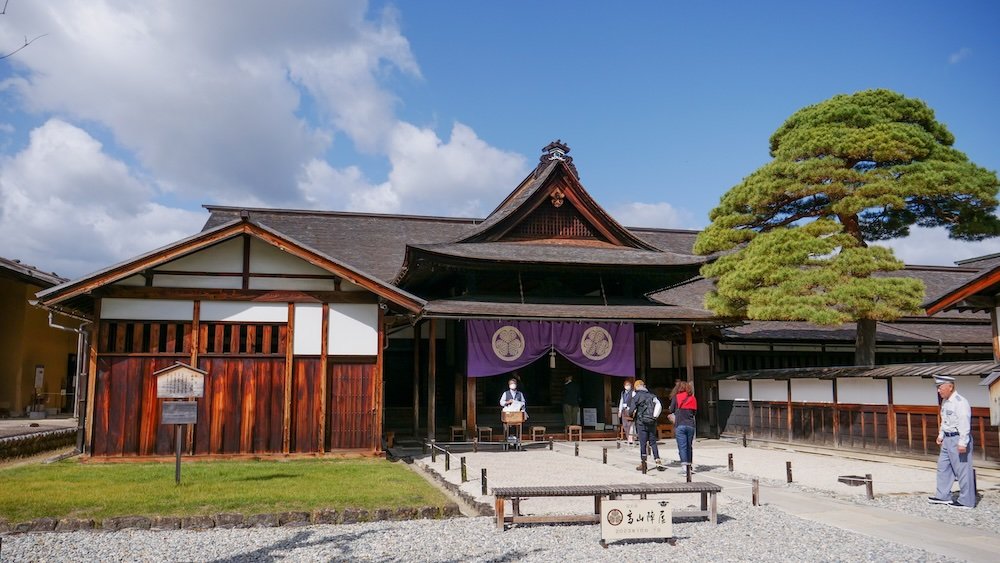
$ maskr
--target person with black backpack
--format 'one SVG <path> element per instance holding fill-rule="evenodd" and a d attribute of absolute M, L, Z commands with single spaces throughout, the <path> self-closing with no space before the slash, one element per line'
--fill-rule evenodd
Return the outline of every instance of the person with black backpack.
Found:
<path fill-rule="evenodd" d="M 656 466 L 660 470 L 664 469 L 658 450 L 656 421 L 661 412 L 662 407 L 658 398 L 648 390 L 642 380 L 636 380 L 634 386 L 635 391 L 630 402 L 628 410 L 632 417 L 637 432 L 640 452 L 640 464 L 636 469 L 641 471 L 646 463 L 648 453 L 651 448 Z"/>

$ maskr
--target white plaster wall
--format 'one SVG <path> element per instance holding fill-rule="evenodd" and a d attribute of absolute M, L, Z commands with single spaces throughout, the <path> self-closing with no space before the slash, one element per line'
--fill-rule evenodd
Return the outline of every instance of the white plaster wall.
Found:
<path fill-rule="evenodd" d="M 328 355 L 378 355 L 378 306 L 374 304 L 329 304 L 329 326 Z"/>
<path fill-rule="evenodd" d="M 888 404 L 887 382 L 883 379 L 875 380 L 875 379 L 859 377 L 859 378 L 837 378 L 838 402 L 848 404 Z"/>
<path fill-rule="evenodd" d="M 673 359 L 672 342 L 663 340 L 649 340 L 650 356 L 650 368 L 673 368 Z"/>
<path fill-rule="evenodd" d="M 892 377 L 893 393 L 893 401 L 895 405 L 933 406 L 938 404 L 938 397 L 936 392 L 936 388 L 933 383 L 933 379 L 918 377 Z"/>
<path fill-rule="evenodd" d="M 128 286 L 145 286 L 145 278 L 140 275 L 134 275 L 127 278 L 120 280 L 111 285 Z"/>
<path fill-rule="evenodd" d="M 200 312 L 200 321 L 255 322 L 269 323 L 288 322 L 288 306 L 284 303 L 260 303 L 229 301 L 202 301 Z"/>
<path fill-rule="evenodd" d="M 248 288 L 254 290 L 268 290 L 333 291 L 335 290 L 334 280 L 330 279 L 306 279 L 284 278 L 255 278 L 251 277 L 249 281 Z"/>
<path fill-rule="evenodd" d="M 251 238 L 250 273 L 256 273 L 331 275 L 325 270 L 259 239 Z"/>
<path fill-rule="evenodd" d="M 201 272 L 233 272 L 237 273 L 242 271 L 243 246 L 241 237 L 236 237 L 188 255 L 163 264 L 157 269 Z"/>
<path fill-rule="evenodd" d="M 833 403 L 833 382 L 829 380 L 809 379 L 792 379 L 792 398 L 793 402 L 806 402 L 829 403 Z"/>
<path fill-rule="evenodd" d="M 101 319 L 134 320 L 192 321 L 193 317 L 193 301 L 142 299 L 104 298 L 101 302 Z"/>
<path fill-rule="evenodd" d="M 693 343 L 693 352 L 694 366 L 698 367 L 711 365 L 711 351 L 710 346 L 706 343 Z M 686 345 L 681 345 L 679 348 L 679 360 L 681 366 L 686 366 Z"/>
<path fill-rule="evenodd" d="M 295 304 L 293 353 L 297 355 L 320 355 L 322 343 L 322 304 Z"/>
<path fill-rule="evenodd" d="M 988 387 L 978 385 L 983 378 L 976 376 L 959 376 L 955 378 L 956 380 L 956 388 L 960 395 L 966 398 L 972 407 L 981 407 L 988 408 L 990 405 Z"/>
<path fill-rule="evenodd" d="M 724 380 L 719 382 L 719 400 L 749 400 L 749 383 L 746 381 L 734 381 Z"/>
<path fill-rule="evenodd" d="M 787 386 L 787 382 L 783 380 L 763 379 L 756 379 L 752 381 L 752 399 L 755 401 L 779 401 L 786 402 L 788 399 Z"/>
<path fill-rule="evenodd" d="M 240 289 L 242 286 L 242 277 L 230 276 L 225 277 L 217 276 L 190 276 L 168 275 L 159 274 L 154 276 L 153 286 L 158 287 L 189 288 L 218 289 Z"/>

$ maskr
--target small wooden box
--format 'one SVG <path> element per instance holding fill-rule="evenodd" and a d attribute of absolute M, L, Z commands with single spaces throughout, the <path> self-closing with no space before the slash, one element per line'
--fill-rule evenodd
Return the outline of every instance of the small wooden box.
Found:
<path fill-rule="evenodd" d="M 525 419 L 525 413 L 522 411 L 518 411 L 514 412 L 501 412 L 501 419 L 502 423 L 507 424 L 520 424 L 524 423 Z"/>

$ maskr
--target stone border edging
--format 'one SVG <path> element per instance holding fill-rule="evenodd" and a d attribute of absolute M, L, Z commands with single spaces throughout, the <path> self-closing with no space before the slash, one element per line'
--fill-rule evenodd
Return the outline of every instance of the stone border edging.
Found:
<path fill-rule="evenodd" d="M 448 503 L 442 506 L 434 506 L 391 508 L 381 508 L 373 510 L 350 508 L 340 509 L 318 509 L 310 512 L 298 511 L 244 515 L 240 513 L 221 513 L 213 515 L 199 515 L 179 517 L 171 516 L 126 516 L 110 517 L 100 521 L 89 519 L 43 517 L 14 524 L 0 518 L 0 534 L 40 532 L 105 531 L 115 531 L 127 529 L 162 530 L 188 529 L 193 530 L 288 526 L 304 526 L 316 524 L 351 524 L 363 522 L 450 518 L 461 516 L 458 504 Z"/>
<path fill-rule="evenodd" d="M 480 501 L 474 496 L 462 490 L 459 485 L 448 481 L 432 466 L 422 461 L 414 460 L 422 469 L 443 487 L 455 494 L 477 511 L 480 516 L 495 516 L 495 510 L 492 505 Z"/>
<path fill-rule="evenodd" d="M 0 460 L 4 460 L 25 457 L 75 444 L 77 435 L 77 428 L 69 428 L 8 437 L 0 440 Z"/>

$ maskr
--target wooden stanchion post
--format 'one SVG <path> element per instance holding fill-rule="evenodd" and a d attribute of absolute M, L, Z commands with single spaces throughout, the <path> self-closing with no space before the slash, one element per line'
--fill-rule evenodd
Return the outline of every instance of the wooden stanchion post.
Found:
<path fill-rule="evenodd" d="M 733 454 L 729 452 L 728 457 L 728 470 L 731 472 L 735 471 L 734 470 L 734 465 Z"/>
<path fill-rule="evenodd" d="M 461 482 L 463 483 L 468 481 L 467 474 L 467 467 L 465 455 L 460 458 L 461 468 Z"/>
<path fill-rule="evenodd" d="M 554 441 L 550 436 L 549 443 L 549 449 L 551 452 L 554 448 Z"/>
<path fill-rule="evenodd" d="M 481 472 L 481 492 L 483 496 L 487 495 L 487 469 L 482 467 Z"/>
<path fill-rule="evenodd" d="M 759 479 L 755 478 L 752 481 L 752 502 L 753 506 L 760 506 L 759 487 Z"/>
<path fill-rule="evenodd" d="M 692 465 L 688 463 L 685 467 L 686 478 L 686 482 L 690 483 L 691 481 L 691 477 Z"/>
<path fill-rule="evenodd" d="M 579 456 L 579 442 L 576 442 L 574 448 L 574 454 L 575 456 Z"/>
<path fill-rule="evenodd" d="M 641 469 L 643 475 L 647 474 L 647 462 L 644 460 L 642 460 L 641 463 Z"/>
<path fill-rule="evenodd" d="M 742 445 L 743 447 L 747 447 L 747 437 L 745 431 L 742 435 Z"/>
<path fill-rule="evenodd" d="M 445 452 L 445 471 L 449 471 L 450 469 L 450 452 L 446 451 Z"/>
<path fill-rule="evenodd" d="M 621 443 L 620 441 L 616 441 L 616 449 L 621 449 Z"/>
<path fill-rule="evenodd" d="M 603 449 L 602 447 L 603 453 L 603 464 L 607 464 L 608 449 L 609 448 L 605 447 Z"/>
<path fill-rule="evenodd" d="M 786 461 L 786 475 L 787 483 L 793 483 L 792 465 L 791 461 Z"/>
<path fill-rule="evenodd" d="M 432 463 L 436 463 L 436 445 L 433 439 L 432 441 L 431 439 L 429 448 L 430 447 Z"/>
<path fill-rule="evenodd" d="M 872 478 L 872 474 L 866 474 L 866 489 L 867 497 L 870 501 L 874 499 L 873 486 Z"/>
<path fill-rule="evenodd" d="M 473 438 L 473 452 L 476 453 L 478 452 L 478 438 Z"/>

